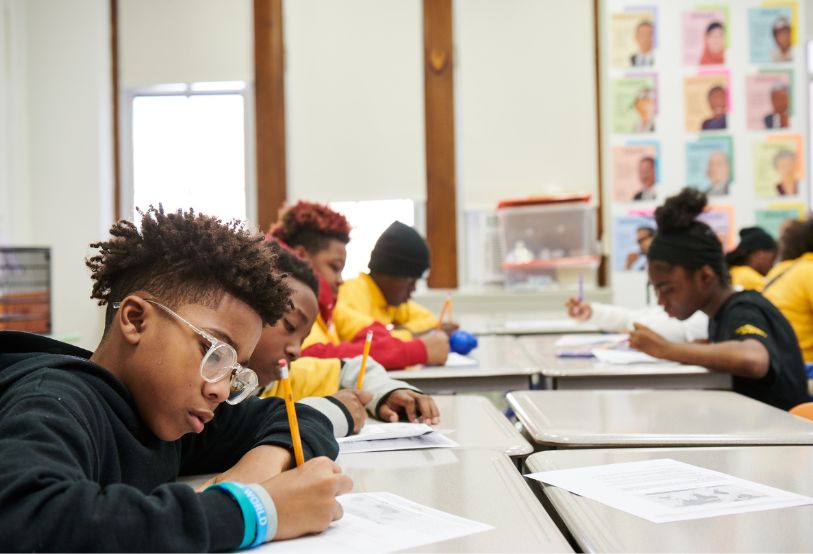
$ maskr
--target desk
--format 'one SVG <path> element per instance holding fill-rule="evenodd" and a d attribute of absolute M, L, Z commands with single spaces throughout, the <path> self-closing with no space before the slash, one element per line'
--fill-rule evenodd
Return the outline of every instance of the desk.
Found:
<path fill-rule="evenodd" d="M 486 398 L 475 396 L 456 395 L 454 396 L 433 396 L 442 415 L 438 429 L 455 429 L 447 436 L 457 442 L 464 448 L 480 448 L 496 450 L 515 458 L 526 456 L 534 451 L 532 447 L 503 414 L 498 411 Z"/>
<path fill-rule="evenodd" d="M 583 551 L 590 552 L 813 552 L 813 534 L 809 523 L 813 520 L 813 506 L 806 506 L 748 513 L 690 521 L 656 524 L 551 486 L 538 483 L 531 486 L 540 486 Z M 813 448 L 788 446 L 752 448 L 737 447 L 713 448 L 595 450 L 542 452 L 528 458 L 527 464 L 531 472 L 606 464 L 667 458 L 703 467 L 804 495 L 813 496 Z"/>
<path fill-rule="evenodd" d="M 495 529 L 462 538 L 426 545 L 414 550 L 421 552 L 572 552 L 571 548 L 522 477 L 504 454 L 489 450 L 469 449 L 463 450 L 436 449 L 431 450 L 369 453 L 340 457 L 338 461 L 346 473 L 354 480 L 354 492 L 384 491 L 394 493 L 419 503 L 463 517 L 492 525 Z"/>
<path fill-rule="evenodd" d="M 521 391 L 508 394 L 508 402 L 534 441 L 545 448 L 605 448 L 659 446 L 681 447 L 705 445 L 813 445 L 813 423 L 763 403 L 732 392 L 722 391 L 655 391 L 639 390 L 631 391 Z"/>
<path fill-rule="evenodd" d="M 563 307 L 561 311 L 543 313 L 525 312 L 498 312 L 483 314 L 460 314 L 460 321 L 461 328 L 476 335 L 534 335 L 576 333 L 590 333 L 601 332 L 595 325 L 569 319 Z"/>
<path fill-rule="evenodd" d="M 533 362 L 537 365 L 549 388 L 554 389 L 629 389 L 638 388 L 661 389 L 731 389 L 731 375 L 711 371 L 702 367 L 685 365 L 675 363 L 618 365 L 601 363 L 591 358 L 557 358 L 554 344 L 560 336 L 527 336 L 518 338 L 518 342 Z"/>
<path fill-rule="evenodd" d="M 517 342 L 516 337 L 506 336 L 479 336 L 479 346 L 468 355 L 479 362 L 478 366 L 466 367 L 427 367 L 419 366 L 402 370 L 387 372 L 392 379 L 404 380 L 428 393 L 442 394 L 446 393 L 522 389 L 528 389 L 539 372 L 538 367 L 531 361 Z"/>

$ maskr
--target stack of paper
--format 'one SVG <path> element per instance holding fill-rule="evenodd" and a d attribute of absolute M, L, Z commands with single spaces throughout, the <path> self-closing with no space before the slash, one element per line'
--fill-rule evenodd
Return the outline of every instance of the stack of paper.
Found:
<path fill-rule="evenodd" d="M 340 454 L 380 451 L 406 450 L 432 448 L 455 447 L 460 445 L 424 423 L 381 423 L 379 424 L 368 424 L 364 426 L 359 434 L 337 439 L 340 447 Z"/>

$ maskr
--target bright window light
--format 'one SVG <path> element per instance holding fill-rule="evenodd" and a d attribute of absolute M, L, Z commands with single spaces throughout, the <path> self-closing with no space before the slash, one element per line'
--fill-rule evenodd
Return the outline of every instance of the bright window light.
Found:
<path fill-rule="evenodd" d="M 132 107 L 134 208 L 146 209 L 151 203 L 157 207 L 160 202 L 167 211 L 192 208 L 199 212 L 229 220 L 233 218 L 246 220 L 246 197 L 244 100 L 241 94 L 135 96 Z"/>
<path fill-rule="evenodd" d="M 414 226 L 415 210 L 414 201 L 405 199 L 390 200 L 363 201 L 353 202 L 330 202 L 329 206 L 346 217 L 351 225 L 350 242 L 347 247 L 347 261 L 342 275 L 345 280 L 356 277 L 359 273 L 368 271 L 369 258 L 375 243 L 384 230 L 397 220 L 407 225 Z"/>

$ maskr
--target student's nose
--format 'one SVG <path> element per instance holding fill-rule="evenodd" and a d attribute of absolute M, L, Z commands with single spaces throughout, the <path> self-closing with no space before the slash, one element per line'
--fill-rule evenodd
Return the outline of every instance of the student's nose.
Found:
<path fill-rule="evenodd" d="M 226 377 L 219 381 L 214 383 L 204 382 L 204 393 L 207 399 L 218 404 L 224 402 L 228 399 L 230 392 L 230 378 Z"/>
<path fill-rule="evenodd" d="M 289 362 L 295 360 L 300 356 L 301 352 L 301 344 L 297 342 L 290 342 L 286 347 L 286 355 L 288 358 Z"/>

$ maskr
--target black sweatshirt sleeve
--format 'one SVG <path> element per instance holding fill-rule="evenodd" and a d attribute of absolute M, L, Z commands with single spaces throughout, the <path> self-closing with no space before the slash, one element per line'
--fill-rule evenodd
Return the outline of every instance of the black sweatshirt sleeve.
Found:
<path fill-rule="evenodd" d="M 223 403 L 216 412 L 215 418 L 200 435 L 187 435 L 182 441 L 181 473 L 190 475 L 222 472 L 234 465 L 246 452 L 259 445 L 277 445 L 292 451 L 291 436 L 284 401 L 276 397 L 264 399 L 253 397 L 235 406 Z M 296 404 L 296 409 L 305 460 L 319 456 L 327 456 L 334 460 L 338 454 L 338 446 L 333 435 L 332 425 L 328 418 L 308 405 Z"/>
<path fill-rule="evenodd" d="M 215 490 L 200 494 L 183 484 L 170 483 L 157 486 L 146 492 L 135 486 L 123 484 L 121 475 L 128 470 L 126 462 L 127 452 L 118 452 L 121 462 L 118 467 L 106 462 L 100 451 L 110 452 L 111 445 L 95 443 L 103 435 L 93 431 L 111 423 L 93 414 L 80 414 L 61 397 L 49 395 L 27 395 L 11 399 L 6 396 L 0 414 L 0 551 L 201 551 L 235 549 L 241 540 L 243 527 L 239 508 L 230 498 Z"/>

